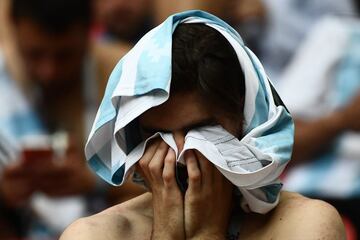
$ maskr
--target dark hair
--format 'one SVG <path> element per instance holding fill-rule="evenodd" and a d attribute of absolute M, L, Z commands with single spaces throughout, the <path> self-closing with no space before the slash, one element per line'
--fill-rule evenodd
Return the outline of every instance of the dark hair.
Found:
<path fill-rule="evenodd" d="M 86 27 L 89 27 L 91 22 L 92 2 L 91 0 L 11 0 L 11 16 L 15 22 L 22 18 L 27 18 L 34 22 L 47 32 L 54 33 L 62 33 L 68 30 L 72 26 L 78 22 Z"/>
<path fill-rule="evenodd" d="M 239 118 L 242 114 L 244 105 L 245 87 L 244 75 L 235 51 L 231 45 L 223 35 L 216 30 L 203 24 L 180 24 L 175 30 L 173 35 L 172 52 L 172 79 L 170 93 L 175 94 L 183 92 L 196 91 L 211 108 L 230 117 Z"/>

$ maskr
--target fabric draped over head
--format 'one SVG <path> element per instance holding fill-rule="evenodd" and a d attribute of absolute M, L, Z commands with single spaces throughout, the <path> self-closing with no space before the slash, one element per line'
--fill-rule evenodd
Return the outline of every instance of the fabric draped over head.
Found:
<path fill-rule="evenodd" d="M 169 99 L 171 79 L 172 35 L 178 24 L 201 23 L 213 28 L 223 35 L 229 42 L 235 51 L 244 73 L 246 90 L 245 95 L 243 137 L 236 144 L 241 146 L 238 151 L 261 163 L 257 169 L 237 171 L 212 161 L 224 176 L 240 189 L 242 197 L 242 206 L 244 210 L 265 213 L 277 205 L 282 184 L 279 180 L 280 175 L 291 157 L 294 132 L 294 125 L 291 117 L 269 80 L 261 64 L 257 58 L 244 44 L 238 33 L 221 19 L 202 11 L 194 10 L 171 15 L 161 24 L 146 34 L 139 41 L 118 63 L 110 76 L 104 96 L 96 117 L 85 148 L 86 157 L 91 168 L 106 181 L 114 185 L 122 184 L 131 173 L 132 166 L 136 161 L 131 153 L 138 149 L 128 143 L 129 131 L 125 131 L 132 121 L 147 110 L 163 103 Z M 141 155 L 142 151 L 136 155 Z"/>

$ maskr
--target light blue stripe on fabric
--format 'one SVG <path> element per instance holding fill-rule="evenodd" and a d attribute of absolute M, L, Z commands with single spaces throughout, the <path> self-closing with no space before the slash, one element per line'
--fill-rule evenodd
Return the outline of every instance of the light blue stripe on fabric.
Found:
<path fill-rule="evenodd" d="M 245 130 L 245 134 L 249 133 L 250 131 L 263 123 L 264 123 L 267 121 L 269 109 L 268 106 L 263 100 L 265 98 L 265 94 L 263 89 L 262 88 L 260 86 L 255 100 L 255 112 L 253 117 L 247 129 Z"/>
<path fill-rule="evenodd" d="M 245 48 L 244 48 L 248 55 L 256 72 L 257 76 L 259 80 L 259 86 L 255 101 L 255 112 L 253 117 L 248 127 L 245 131 L 245 134 L 249 133 L 250 131 L 268 120 L 269 108 L 269 102 L 267 94 L 265 85 L 265 81 L 269 81 L 268 80 L 263 78 L 264 77 L 259 70 L 260 68 L 257 64 L 251 53 Z"/>
<path fill-rule="evenodd" d="M 93 170 L 101 177 L 110 184 L 115 185 L 112 181 L 113 174 L 115 171 L 114 167 L 113 169 L 113 164 L 111 161 L 115 161 L 111 159 L 111 140 L 110 140 L 103 145 L 101 149 L 100 149 L 92 156 L 88 159 L 88 163 Z M 109 162 L 108 163 L 104 162 L 104 159 L 109 160 Z"/>
<path fill-rule="evenodd" d="M 276 156 L 275 159 L 279 161 L 280 165 L 286 164 L 290 160 L 292 152 L 292 148 L 294 128 L 293 120 L 292 119 L 287 111 L 283 111 L 276 125 L 264 132 L 260 137 L 256 138 L 255 143 L 257 148 L 261 149 L 265 153 L 269 153 Z"/>
<path fill-rule="evenodd" d="M 108 81 L 104 96 L 99 108 L 99 113 L 98 113 L 100 117 L 97 120 L 95 124 L 95 129 L 97 130 L 105 124 L 115 118 L 117 114 L 115 109 L 112 103 L 111 98 L 116 87 L 119 83 L 122 72 L 123 63 L 123 59 L 121 59 L 117 64 L 111 74 Z"/>
<path fill-rule="evenodd" d="M 260 189 L 265 192 L 267 200 L 270 203 L 274 203 L 276 201 L 280 191 L 283 185 L 280 183 L 276 183 L 278 184 L 273 184 L 262 187 Z"/>
<path fill-rule="evenodd" d="M 100 157 L 96 154 L 95 153 L 88 161 L 88 163 L 91 169 L 95 172 L 103 179 L 107 182 L 113 185 L 114 185 L 111 180 L 112 179 L 111 172 L 105 165 L 102 161 Z"/>
<path fill-rule="evenodd" d="M 102 178 L 109 183 L 113 185 L 117 185 L 121 183 L 123 181 L 125 170 L 125 165 L 119 166 L 112 166 L 111 169 L 104 164 L 103 159 L 110 159 L 109 155 L 111 154 L 111 144 L 112 143 L 108 142 L 98 151 L 98 153 L 93 155 L 88 161 L 88 163 L 93 170 Z"/>
<path fill-rule="evenodd" d="M 168 84 L 171 79 L 171 63 L 172 41 L 172 22 L 165 22 L 158 30 L 157 28 L 157 33 L 148 41 L 146 43 L 140 56 L 137 66 L 137 75 L 135 87 L 135 95 L 139 95 L 147 93 L 155 89 L 161 89 L 165 90 Z"/>

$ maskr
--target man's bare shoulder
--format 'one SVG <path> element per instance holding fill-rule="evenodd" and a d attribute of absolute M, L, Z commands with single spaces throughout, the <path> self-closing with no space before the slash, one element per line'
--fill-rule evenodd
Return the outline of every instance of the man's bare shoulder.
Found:
<path fill-rule="evenodd" d="M 335 208 L 323 201 L 306 198 L 296 193 L 282 192 L 279 204 L 273 211 L 265 215 L 255 214 L 246 214 L 241 230 L 241 239 L 322 239 L 345 239 L 344 227 L 341 219 Z M 147 193 L 121 204 L 108 209 L 96 215 L 78 220 L 68 227 L 60 239 L 65 240 L 77 239 L 80 240 L 85 239 L 89 240 L 94 239 L 142 239 L 146 236 L 150 236 L 152 223 L 151 198 L 151 194 Z"/>
<path fill-rule="evenodd" d="M 279 225 L 284 225 L 284 228 L 278 228 L 283 230 L 282 235 L 289 233 L 293 234 L 293 236 L 298 236 L 302 239 L 332 239 L 336 240 L 345 239 L 345 229 L 341 218 L 337 210 L 331 205 L 323 201 L 307 198 L 295 193 L 284 192 L 282 195 L 282 199 L 279 205 L 279 209 L 275 210 L 274 214 L 278 220 L 278 223 L 285 220 L 285 222 Z M 282 215 L 287 218 L 281 219 Z"/>
<path fill-rule="evenodd" d="M 151 212 L 149 212 L 148 204 L 151 204 L 151 194 L 145 193 L 135 198 L 123 203 L 104 210 L 104 211 L 92 216 L 79 219 L 70 225 L 64 232 L 60 238 L 60 240 L 70 240 L 75 239 L 80 240 L 105 239 L 103 240 L 112 239 L 133 239 L 136 235 L 143 236 L 148 234 L 151 229 Z M 134 223 L 137 223 L 136 230 L 134 232 Z"/>
<path fill-rule="evenodd" d="M 265 217 L 257 216 L 252 218 L 257 224 L 253 226 L 262 229 L 260 234 L 269 240 L 271 236 L 274 239 L 332 239 L 345 239 L 345 231 L 343 223 L 339 214 L 335 208 L 326 202 L 319 200 L 310 199 L 296 193 L 282 192 L 281 195 L 280 201 L 277 207 Z"/>

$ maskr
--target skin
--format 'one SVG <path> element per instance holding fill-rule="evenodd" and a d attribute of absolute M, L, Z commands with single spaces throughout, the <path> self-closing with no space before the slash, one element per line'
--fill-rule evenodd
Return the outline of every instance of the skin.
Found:
<path fill-rule="evenodd" d="M 206 158 L 196 151 L 188 151 L 185 155 L 186 165 L 189 177 L 189 186 L 183 197 L 175 181 L 175 153 L 160 139 L 156 139 L 150 145 L 136 166 L 139 173 L 143 176 L 151 191 L 96 215 L 78 220 L 67 228 L 60 239 L 64 240 L 77 239 L 209 239 L 225 239 L 232 205 L 232 185 Z M 240 239 L 288 239 L 292 235 L 296 239 L 314 239 L 344 239 L 344 229 L 340 217 L 334 208 L 324 202 L 307 199 L 297 194 L 283 193 L 278 207 L 267 215 L 249 214 L 244 214 L 242 225 L 240 229 Z M 178 148 L 182 149 L 186 132 L 195 123 L 208 122 L 209 119 L 216 119 L 217 123 L 221 122 L 224 128 L 234 134 L 239 132 L 240 128 L 237 121 L 226 119 L 209 111 L 195 93 L 172 96 L 165 104 L 150 109 L 140 117 L 140 125 L 149 133 L 160 130 L 172 132 Z"/>
<path fill-rule="evenodd" d="M 326 151 L 337 137 L 347 131 L 351 131 L 360 132 L 360 124 L 358 120 L 360 116 L 360 95 L 358 95 L 347 105 L 341 109 L 337 110 L 326 116 L 310 121 L 306 121 L 299 118 L 295 118 L 295 124 L 296 128 L 295 135 L 295 140 L 293 156 L 293 164 L 304 162 L 304 160 L 312 158 Z M 314 134 L 315 131 L 318 134 Z"/>
<path fill-rule="evenodd" d="M 185 154 L 185 158 L 189 179 L 189 187 L 183 199 L 175 180 L 175 166 L 176 162 L 175 153 L 162 141 L 156 141 L 139 162 L 139 171 L 146 180 L 153 194 L 153 201 L 154 217 L 152 239 L 189 239 L 201 237 L 205 238 L 220 239 L 226 234 L 227 222 L 230 212 L 232 193 L 232 186 L 208 160 L 196 151 L 189 151 Z M 176 95 L 164 104 L 158 107 L 149 110 L 140 117 L 140 125 L 151 134 L 156 131 L 172 132 L 179 150 L 183 149 L 185 133 L 194 126 L 201 126 L 213 121 L 223 124 L 224 128 L 236 135 L 240 132 L 240 127 L 235 122 L 216 115 L 205 108 L 197 94 L 193 93 L 182 95 Z M 215 208 L 214 203 L 229 207 L 223 209 Z M 203 224 L 203 218 L 211 220 L 207 224 Z M 208 209 L 217 209 L 213 211 L 205 211 Z M 205 199 L 215 199 L 209 202 Z M 186 107 L 181 107 L 183 103 Z"/>

